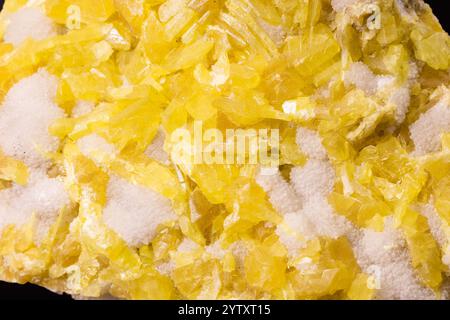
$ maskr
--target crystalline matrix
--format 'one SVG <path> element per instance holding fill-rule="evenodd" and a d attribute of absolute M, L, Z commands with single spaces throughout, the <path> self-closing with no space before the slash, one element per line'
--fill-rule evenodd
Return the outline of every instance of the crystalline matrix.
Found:
<path fill-rule="evenodd" d="M 450 299 L 450 38 L 423 0 L 49 0 L 43 1 L 8 0 L 0 16 L 0 280 L 21 283 L 31 282 L 46 288 L 84 298 L 112 297 L 127 299 Z M 278 161 L 269 165 L 251 160 L 259 151 L 244 147 L 243 153 L 220 162 L 233 141 L 217 139 L 231 130 L 261 133 L 276 131 L 277 136 L 259 136 Z M 183 131 L 196 142 L 199 123 L 203 132 L 214 132 L 213 156 L 197 158 L 197 148 L 186 148 L 188 157 L 176 157 L 177 141 L 173 138 Z"/>

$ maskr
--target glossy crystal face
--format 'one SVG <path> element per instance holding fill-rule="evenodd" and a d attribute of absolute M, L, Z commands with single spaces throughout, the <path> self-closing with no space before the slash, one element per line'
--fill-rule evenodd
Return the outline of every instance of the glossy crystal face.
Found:
<path fill-rule="evenodd" d="M 88 298 L 103 297 L 137 299 L 447 299 L 449 293 L 450 241 L 450 38 L 423 0 L 50 0 L 42 1 L 8 0 L 0 16 L 0 280 L 20 283 L 32 282 L 55 291 Z"/>

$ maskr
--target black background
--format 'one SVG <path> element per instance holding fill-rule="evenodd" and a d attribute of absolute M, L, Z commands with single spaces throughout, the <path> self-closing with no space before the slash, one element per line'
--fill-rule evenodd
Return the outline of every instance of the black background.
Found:
<path fill-rule="evenodd" d="M 12 284 L 0 282 L 0 299 L 42 299 L 46 300 L 49 299 L 68 300 L 71 298 L 66 295 L 58 295 L 51 292 L 43 288 L 29 284 L 22 285 Z M 450 30 L 450 19 L 448 15 L 449 13 L 448 9 L 449 5 L 446 3 L 450 0 L 425 0 L 433 9 L 434 14 L 436 15 L 444 28 L 448 33 Z M 0 9 L 2 8 L 4 0 L 0 0 Z"/>

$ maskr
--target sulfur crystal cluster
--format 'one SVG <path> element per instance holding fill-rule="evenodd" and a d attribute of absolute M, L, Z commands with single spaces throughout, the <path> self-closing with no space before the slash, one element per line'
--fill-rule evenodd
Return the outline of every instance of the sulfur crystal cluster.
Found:
<path fill-rule="evenodd" d="M 0 16 L 0 280 L 9 282 L 32 283 L 80 298 L 159 299 L 450 299 L 450 40 L 427 4 L 420 0 L 7 0 Z M 269 141 L 269 151 L 279 159 L 274 166 L 248 160 L 254 151 L 245 149 L 239 160 L 193 161 L 191 156 L 174 160 L 177 144 L 173 137 L 181 129 L 195 137 L 199 122 L 204 130 L 269 130 L 278 132 L 278 141 Z M 214 144 L 214 159 L 221 160 L 230 141 Z"/>

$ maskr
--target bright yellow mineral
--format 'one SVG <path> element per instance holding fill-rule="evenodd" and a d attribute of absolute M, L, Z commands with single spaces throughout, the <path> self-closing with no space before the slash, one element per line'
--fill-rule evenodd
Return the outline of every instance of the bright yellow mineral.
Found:
<path fill-rule="evenodd" d="M 57 292 L 85 298 L 114 297 L 125 299 L 449 299 L 450 263 L 450 39 L 423 0 L 86 0 L 6 1 L 0 20 L 0 280 L 19 283 L 32 282 Z"/>

